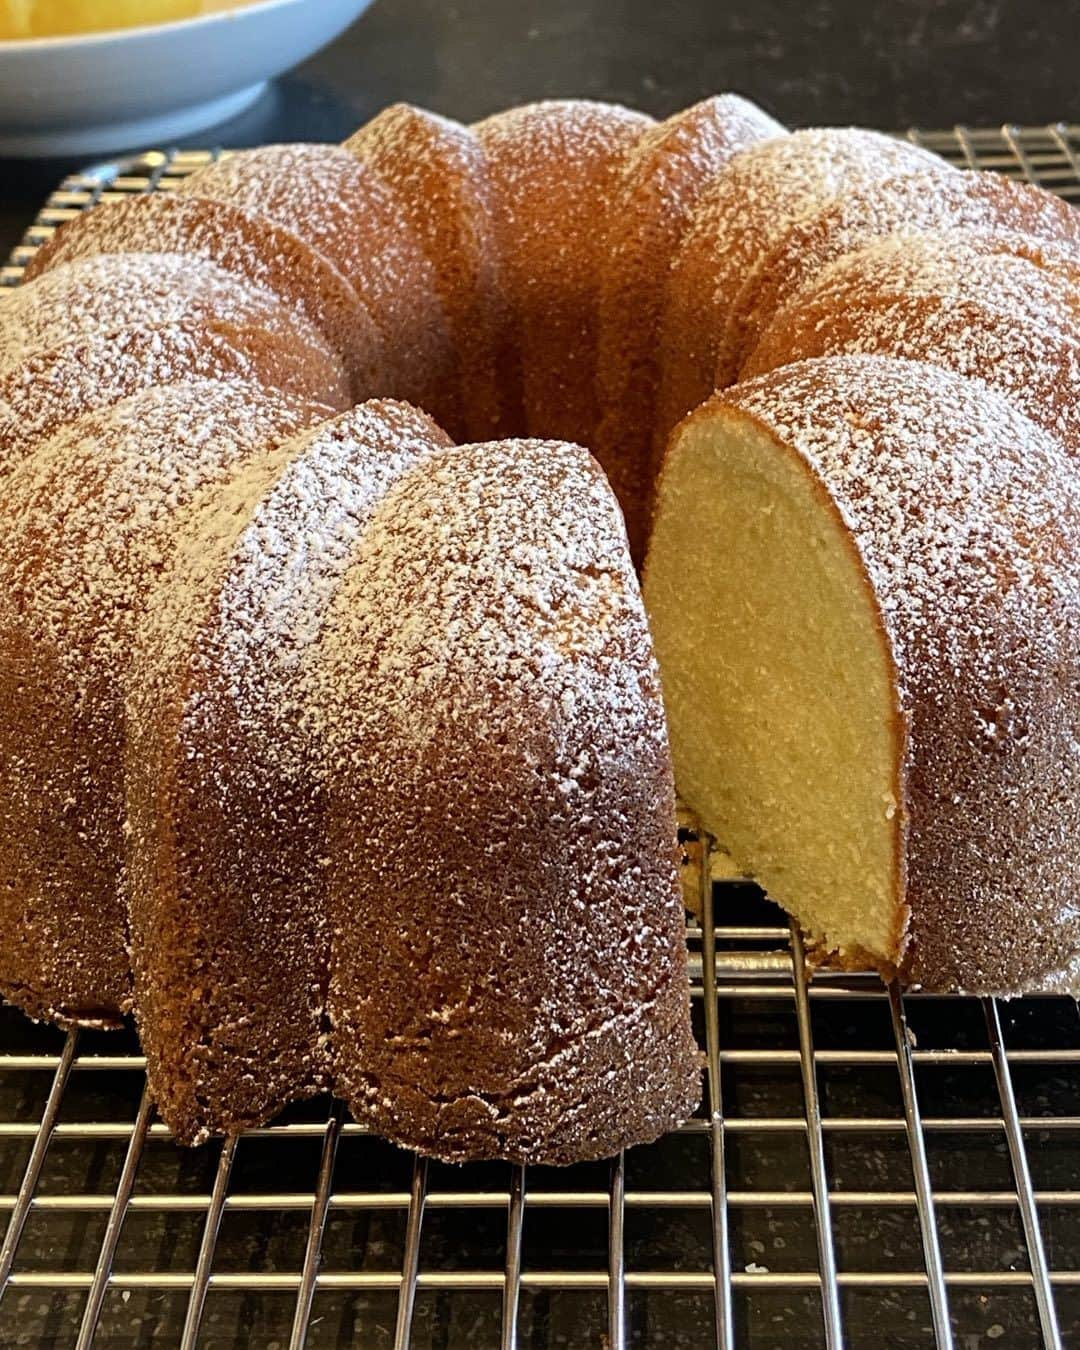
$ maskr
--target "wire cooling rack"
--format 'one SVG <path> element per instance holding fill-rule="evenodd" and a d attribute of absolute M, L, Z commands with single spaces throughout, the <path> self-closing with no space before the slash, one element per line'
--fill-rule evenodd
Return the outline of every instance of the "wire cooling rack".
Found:
<path fill-rule="evenodd" d="M 1080 1342 L 1080 1016 L 1073 1000 L 1042 998 L 1012 1002 L 906 994 L 872 976 L 807 975 L 800 935 L 751 885 L 720 881 L 702 886 L 702 921 L 688 926 L 695 1024 L 707 1057 L 707 1097 L 698 1116 L 675 1134 L 607 1163 L 560 1169 L 430 1165 L 365 1133 L 329 1098 L 299 1105 L 269 1127 L 193 1151 L 176 1148 L 145 1096 L 143 1062 L 132 1032 L 64 1034 L 0 1008 L 0 1213 L 8 1216 L 0 1260 L 0 1347 L 108 1349 L 179 1346 L 186 1350 L 337 1350 L 344 1347 L 432 1350 L 755 1347 L 1056 1347 Z M 911 132 L 909 137 L 964 166 L 994 169 L 1080 198 L 1080 126 Z M 168 188 L 211 156 L 155 153 L 69 178 L 51 198 L 0 280 L 14 286 L 34 249 L 65 219 L 104 197 Z"/>

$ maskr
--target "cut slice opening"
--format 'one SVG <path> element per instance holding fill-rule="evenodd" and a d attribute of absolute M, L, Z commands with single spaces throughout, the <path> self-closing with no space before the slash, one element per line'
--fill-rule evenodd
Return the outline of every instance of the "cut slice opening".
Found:
<path fill-rule="evenodd" d="M 873 590 L 851 533 L 822 482 L 804 459 L 749 415 L 723 405 L 696 412 L 675 434 L 662 477 L 645 576 L 645 597 L 661 669 L 679 794 L 746 876 L 752 876 L 843 964 L 897 965 L 904 933 L 902 766 L 904 740 L 893 657 Z"/>

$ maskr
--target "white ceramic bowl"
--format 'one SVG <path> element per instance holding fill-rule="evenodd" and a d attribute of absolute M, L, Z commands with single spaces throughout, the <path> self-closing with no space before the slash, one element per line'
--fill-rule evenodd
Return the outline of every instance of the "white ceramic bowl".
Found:
<path fill-rule="evenodd" d="M 80 156 L 167 143 L 239 114 L 261 94 L 268 80 L 306 59 L 338 35 L 369 6 L 372 0 L 261 0 L 241 7 L 165 24 L 68 37 L 0 41 L 0 156 Z"/>

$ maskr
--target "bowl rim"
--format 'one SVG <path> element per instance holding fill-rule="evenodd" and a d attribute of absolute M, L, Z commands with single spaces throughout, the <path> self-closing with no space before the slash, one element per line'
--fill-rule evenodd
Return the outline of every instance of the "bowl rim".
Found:
<path fill-rule="evenodd" d="M 305 0 L 244 0 L 230 7 L 163 22 L 123 26 L 83 33 L 63 34 L 26 38 L 0 39 L 0 57 L 9 53 L 38 51 L 61 48 L 86 48 L 157 33 L 167 34 L 204 25 L 236 22 L 248 15 L 301 6 Z"/>

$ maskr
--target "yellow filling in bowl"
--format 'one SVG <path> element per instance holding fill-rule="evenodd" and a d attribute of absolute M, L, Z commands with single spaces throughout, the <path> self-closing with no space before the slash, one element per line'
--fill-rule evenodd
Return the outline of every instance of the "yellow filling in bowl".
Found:
<path fill-rule="evenodd" d="M 0 40 L 70 35 L 170 22 L 248 4 L 253 0 L 0 0 Z"/>

